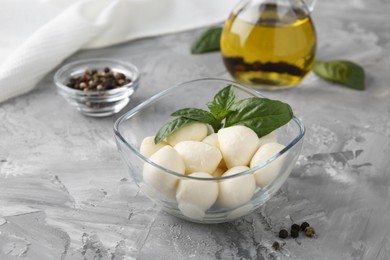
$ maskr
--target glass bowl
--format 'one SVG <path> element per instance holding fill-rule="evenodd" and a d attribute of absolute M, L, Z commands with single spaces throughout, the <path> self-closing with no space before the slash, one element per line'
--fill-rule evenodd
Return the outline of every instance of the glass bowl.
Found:
<path fill-rule="evenodd" d="M 58 93 L 66 99 L 69 104 L 73 106 L 82 113 L 88 116 L 97 117 L 102 117 L 111 115 L 117 113 L 127 105 L 131 96 L 139 86 L 139 79 L 140 77 L 138 69 L 131 63 L 113 59 L 107 59 L 102 58 L 98 59 L 90 59 L 77 61 L 67 64 L 62 67 L 55 73 L 54 78 Z M 86 69 L 96 69 L 99 71 L 103 71 L 107 67 L 114 72 L 123 73 L 127 78 L 131 79 L 131 82 L 119 87 L 113 89 L 97 91 L 84 91 L 71 88 L 66 85 L 68 81 L 71 77 L 75 78 L 83 75 Z"/>
<path fill-rule="evenodd" d="M 174 119 L 169 115 L 180 108 L 193 107 L 207 110 L 206 103 L 213 100 L 215 94 L 228 85 L 233 85 L 238 100 L 251 97 L 264 97 L 257 92 L 232 81 L 217 79 L 200 79 L 178 84 L 150 98 L 118 118 L 114 125 L 114 130 L 117 146 L 131 176 L 142 192 L 165 211 L 175 216 L 189 221 L 201 223 L 218 223 L 230 221 L 248 214 L 258 208 L 274 195 L 286 180 L 290 173 L 301 151 L 305 130 L 301 121 L 295 117 L 288 123 L 275 131 L 278 138 L 278 142 L 286 147 L 265 161 L 248 170 L 228 176 L 216 178 L 202 178 L 180 174 L 155 163 L 140 153 L 140 147 L 144 138 L 148 136 L 154 136 L 163 124 Z M 161 192 L 148 182 L 144 182 L 143 173 L 144 167 L 157 169 L 162 177 L 173 178 L 177 183 L 192 181 L 217 184 L 219 188 L 229 182 L 233 182 L 259 171 L 261 169 L 278 169 L 275 178 L 264 187 L 256 187 L 250 200 L 241 205 L 223 206 L 216 202 L 204 212 L 200 212 L 188 205 L 184 207 L 176 201 L 175 194 Z"/>

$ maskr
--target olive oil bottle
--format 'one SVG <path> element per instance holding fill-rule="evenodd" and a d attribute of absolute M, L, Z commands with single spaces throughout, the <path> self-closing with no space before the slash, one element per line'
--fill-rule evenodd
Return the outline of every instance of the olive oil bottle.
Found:
<path fill-rule="evenodd" d="M 266 3 L 251 5 L 250 3 L 235 12 L 234 10 L 226 22 L 223 31 L 221 39 L 221 50 L 224 62 L 226 67 L 229 72 L 237 81 L 255 88 L 265 88 L 274 89 L 287 88 L 295 86 L 304 78 L 311 69 L 313 65 L 316 49 L 316 32 L 308 11 L 304 4 L 295 6 L 286 4 Z"/>

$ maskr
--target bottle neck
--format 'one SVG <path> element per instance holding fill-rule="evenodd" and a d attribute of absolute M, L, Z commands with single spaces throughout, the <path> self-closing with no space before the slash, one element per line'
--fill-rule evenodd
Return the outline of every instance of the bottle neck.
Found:
<path fill-rule="evenodd" d="M 283 7 L 287 7 L 301 10 L 309 15 L 313 11 L 315 4 L 317 0 L 241 0 L 234 8 L 232 11 L 232 14 L 236 14 L 240 12 L 244 9 L 249 10 L 255 10 L 251 7 L 256 7 L 257 5 L 260 9 L 262 7 L 261 6 L 269 4 Z"/>

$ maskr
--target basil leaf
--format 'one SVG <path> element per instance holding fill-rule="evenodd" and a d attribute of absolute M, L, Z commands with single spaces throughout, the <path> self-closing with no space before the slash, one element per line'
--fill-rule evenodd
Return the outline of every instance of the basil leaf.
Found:
<path fill-rule="evenodd" d="M 216 94 L 212 102 L 207 103 L 207 105 L 209 109 L 212 114 L 217 120 L 221 120 L 227 116 L 230 111 L 230 109 L 233 105 L 235 101 L 236 97 L 234 90 L 232 85 L 229 85 L 223 89 Z"/>
<path fill-rule="evenodd" d="M 213 115 L 209 112 L 201 109 L 195 108 L 183 108 L 185 109 L 181 109 L 171 114 L 171 116 L 183 117 L 186 118 L 198 121 L 204 123 L 208 124 L 212 124 L 216 121 Z"/>
<path fill-rule="evenodd" d="M 222 28 L 220 27 L 213 27 L 215 28 L 211 28 L 206 31 L 196 40 L 192 46 L 191 51 L 192 54 L 198 54 L 215 51 L 219 51 L 220 49 L 220 40 L 222 32 Z"/>
<path fill-rule="evenodd" d="M 193 108 L 184 108 L 173 113 L 172 116 L 178 116 L 194 120 L 200 122 L 204 123 L 209 124 L 213 127 L 214 131 L 214 132 L 218 132 L 218 130 L 222 128 L 222 120 L 219 120 L 215 119 L 213 115 L 209 112 L 201 109 Z"/>
<path fill-rule="evenodd" d="M 154 140 L 155 144 L 159 143 L 161 141 L 165 138 L 181 128 L 191 123 L 196 122 L 196 121 L 191 119 L 179 117 L 170 122 L 167 123 L 162 126 L 157 133 Z"/>
<path fill-rule="evenodd" d="M 280 101 L 263 98 L 252 97 L 238 101 L 232 108 L 233 111 L 226 117 L 225 127 L 236 125 L 243 125 L 250 128 L 255 131 L 258 136 L 261 137 L 271 132 L 289 122 L 293 117 L 293 113 L 291 107 L 287 104 Z"/>
<path fill-rule="evenodd" d="M 365 73 L 363 68 L 357 64 L 349 61 L 343 60 L 335 60 L 333 61 L 315 61 L 313 69 L 313 72 L 320 77 L 333 82 L 339 83 L 356 90 L 365 90 Z"/>

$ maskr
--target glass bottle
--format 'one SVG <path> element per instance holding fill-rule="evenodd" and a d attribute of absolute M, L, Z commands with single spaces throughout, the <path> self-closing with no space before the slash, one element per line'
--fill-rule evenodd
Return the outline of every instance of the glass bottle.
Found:
<path fill-rule="evenodd" d="M 221 49 L 223 60 L 228 71 L 237 81 L 254 88 L 277 89 L 294 87 L 306 76 L 313 66 L 316 50 L 316 33 L 309 9 L 303 0 L 243 0 L 236 6 L 225 23 L 221 38 Z"/>

